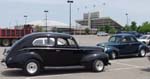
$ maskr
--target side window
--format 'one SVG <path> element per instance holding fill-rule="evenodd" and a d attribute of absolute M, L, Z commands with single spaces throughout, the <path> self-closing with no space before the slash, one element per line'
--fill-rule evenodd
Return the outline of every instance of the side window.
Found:
<path fill-rule="evenodd" d="M 57 41 L 57 46 L 61 46 L 64 47 L 68 46 L 67 40 L 62 38 L 58 38 Z"/>
<path fill-rule="evenodd" d="M 137 42 L 136 38 L 132 37 L 130 37 L 130 41 L 133 42 Z"/>
<path fill-rule="evenodd" d="M 125 37 L 120 41 L 123 43 L 127 43 L 128 41 L 126 37 Z"/>
<path fill-rule="evenodd" d="M 31 43 L 35 46 L 44 46 L 48 44 L 48 38 L 38 38 L 36 39 Z"/>
<path fill-rule="evenodd" d="M 70 38 L 69 40 L 68 38 L 68 40 L 70 47 L 76 47 L 76 44 L 74 40 Z"/>
<path fill-rule="evenodd" d="M 48 45 L 50 46 L 54 46 L 55 44 L 55 39 L 53 38 L 49 38 Z"/>
<path fill-rule="evenodd" d="M 48 38 L 44 37 L 46 38 L 38 38 L 36 39 L 32 42 L 33 46 L 54 46 L 55 42 L 55 39 L 53 38 L 49 38 L 49 41 Z"/>

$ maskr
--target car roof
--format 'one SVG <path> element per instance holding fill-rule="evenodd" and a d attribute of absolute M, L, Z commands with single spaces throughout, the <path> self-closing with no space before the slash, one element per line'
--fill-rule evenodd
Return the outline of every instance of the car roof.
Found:
<path fill-rule="evenodd" d="M 39 37 L 49 36 L 56 37 L 63 37 L 68 38 L 73 37 L 71 35 L 62 33 L 50 32 L 36 32 L 29 34 L 24 37 L 25 38 L 29 38 L 27 37 L 31 38 L 30 37 L 34 38 Z"/>
<path fill-rule="evenodd" d="M 120 33 L 122 34 L 116 34 L 112 36 L 133 36 L 135 35 L 124 33 Z"/>

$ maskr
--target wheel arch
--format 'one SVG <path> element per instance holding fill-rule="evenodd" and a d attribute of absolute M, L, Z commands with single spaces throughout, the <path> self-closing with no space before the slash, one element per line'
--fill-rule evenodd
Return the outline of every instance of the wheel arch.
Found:
<path fill-rule="evenodd" d="M 32 52 L 25 52 L 27 53 L 22 53 L 17 55 L 16 58 L 17 61 L 16 62 L 20 63 L 21 66 L 23 66 L 25 62 L 31 59 L 34 59 L 40 62 L 41 66 L 43 64 L 43 60 L 41 56 L 36 53 Z"/>
<path fill-rule="evenodd" d="M 115 52 L 118 57 L 119 55 L 119 49 L 115 47 L 112 47 L 105 52 L 109 55 L 111 55 L 112 52 Z"/>
<path fill-rule="evenodd" d="M 105 65 L 108 65 L 109 61 L 108 63 L 109 59 L 108 56 L 104 53 L 95 53 L 91 54 L 84 56 L 81 60 L 82 65 L 84 63 L 85 64 L 89 64 L 93 61 L 98 59 L 103 61 Z"/>
<path fill-rule="evenodd" d="M 138 51 L 139 53 L 141 49 L 144 49 L 146 52 L 147 54 L 148 48 L 146 46 L 142 45 L 140 45 L 138 49 Z"/>

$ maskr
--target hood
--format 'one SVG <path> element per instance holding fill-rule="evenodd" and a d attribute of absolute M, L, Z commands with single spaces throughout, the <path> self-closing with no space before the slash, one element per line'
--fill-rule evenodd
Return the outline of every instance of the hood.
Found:
<path fill-rule="evenodd" d="M 114 42 L 104 42 L 106 43 L 101 43 L 97 44 L 97 46 L 106 47 L 107 46 L 111 46 L 118 45 L 118 43 Z"/>

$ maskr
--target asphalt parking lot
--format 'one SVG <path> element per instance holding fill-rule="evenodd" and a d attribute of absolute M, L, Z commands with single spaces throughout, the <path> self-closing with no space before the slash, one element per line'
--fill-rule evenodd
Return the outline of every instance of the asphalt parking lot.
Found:
<path fill-rule="evenodd" d="M 1 65 L 0 66 L 0 79 L 150 79 L 150 61 L 148 61 L 147 57 L 139 58 L 141 57 L 122 57 L 124 58 L 115 59 L 117 60 L 112 60 L 110 61 L 112 65 L 106 67 L 105 71 L 103 72 L 97 73 L 91 72 L 80 67 L 74 68 L 75 67 L 63 68 L 53 68 L 55 69 L 50 68 L 45 71 L 38 76 L 28 77 L 30 76 L 24 76 L 24 75 L 21 70 L 17 69 L 7 69 L 5 66 Z M 79 44 L 89 46 L 87 45 L 95 46 L 97 43 L 102 42 L 106 42 L 108 40 L 109 36 L 103 37 L 99 37 L 91 35 L 89 37 L 89 35 L 87 36 L 74 36 Z M 2 59 L 2 53 L 5 48 L 6 47 L 0 47 L 0 59 Z"/>

